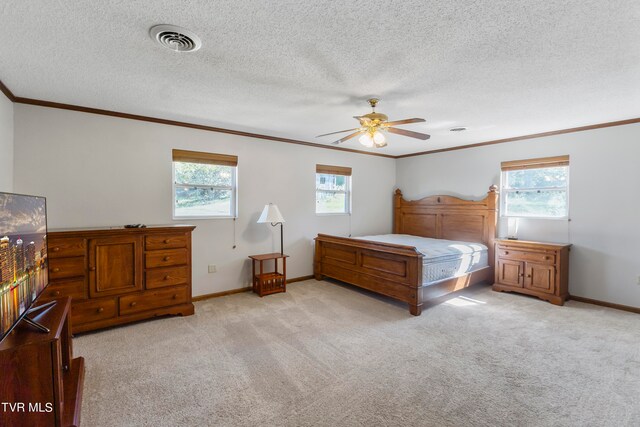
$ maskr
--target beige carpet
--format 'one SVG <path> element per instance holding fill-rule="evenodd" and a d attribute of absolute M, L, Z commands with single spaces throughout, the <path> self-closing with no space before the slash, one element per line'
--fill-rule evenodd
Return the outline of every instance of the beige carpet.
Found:
<path fill-rule="evenodd" d="M 231 426 L 235 425 L 338 426 L 640 426 L 640 316 L 572 301 L 562 308 L 525 296 L 496 293 L 485 287 L 477 288 L 424 311 L 421 317 L 411 317 L 404 305 L 351 287 L 313 280 L 291 285 L 287 293 L 260 298 L 249 292 L 196 303 L 196 315 L 184 318 L 166 318 L 79 336 L 74 342 L 76 355 L 85 356 L 87 365 L 82 420 L 82 426 Z"/>

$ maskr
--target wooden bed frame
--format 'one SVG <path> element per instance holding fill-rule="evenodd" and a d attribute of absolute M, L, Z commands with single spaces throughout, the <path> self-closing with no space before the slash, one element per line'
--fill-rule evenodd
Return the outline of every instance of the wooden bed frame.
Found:
<path fill-rule="evenodd" d="M 432 196 L 414 201 L 403 200 L 401 190 L 395 190 L 393 234 L 406 234 L 425 237 L 483 243 L 488 247 L 489 265 L 463 276 L 446 280 L 430 286 L 422 286 L 422 273 L 423 255 L 413 247 L 319 234 L 315 240 L 314 276 L 318 280 L 328 277 L 364 288 L 408 303 L 410 313 L 417 316 L 421 314 L 423 304 L 427 301 L 481 282 L 493 283 L 494 277 L 494 242 L 496 235 L 498 193 L 496 186 L 491 186 L 486 197 L 479 201 L 466 200 L 450 196 Z"/>

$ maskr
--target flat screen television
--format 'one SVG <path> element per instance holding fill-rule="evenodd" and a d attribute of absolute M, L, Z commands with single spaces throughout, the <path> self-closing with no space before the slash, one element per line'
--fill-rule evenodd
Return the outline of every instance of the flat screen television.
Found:
<path fill-rule="evenodd" d="M 0 341 L 8 334 L 25 315 L 48 283 L 46 198 L 42 197 L 7 193 L 0 192 Z"/>

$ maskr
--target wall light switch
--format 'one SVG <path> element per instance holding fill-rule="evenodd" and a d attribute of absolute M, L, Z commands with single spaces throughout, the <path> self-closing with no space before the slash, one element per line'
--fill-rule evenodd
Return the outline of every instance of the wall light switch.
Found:
<path fill-rule="evenodd" d="M 217 272 L 217 268 L 216 265 L 208 265 L 208 273 L 215 273 Z"/>

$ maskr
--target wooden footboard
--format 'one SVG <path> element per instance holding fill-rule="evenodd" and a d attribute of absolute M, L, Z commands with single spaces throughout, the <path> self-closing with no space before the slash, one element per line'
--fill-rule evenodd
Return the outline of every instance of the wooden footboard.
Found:
<path fill-rule="evenodd" d="M 423 255 L 413 247 L 383 243 L 319 234 L 315 240 L 316 244 L 314 267 L 315 279 L 320 280 L 324 277 L 329 277 L 373 291 L 407 303 L 412 314 L 420 315 L 422 307 L 422 294 L 421 290 L 422 266 Z"/>

